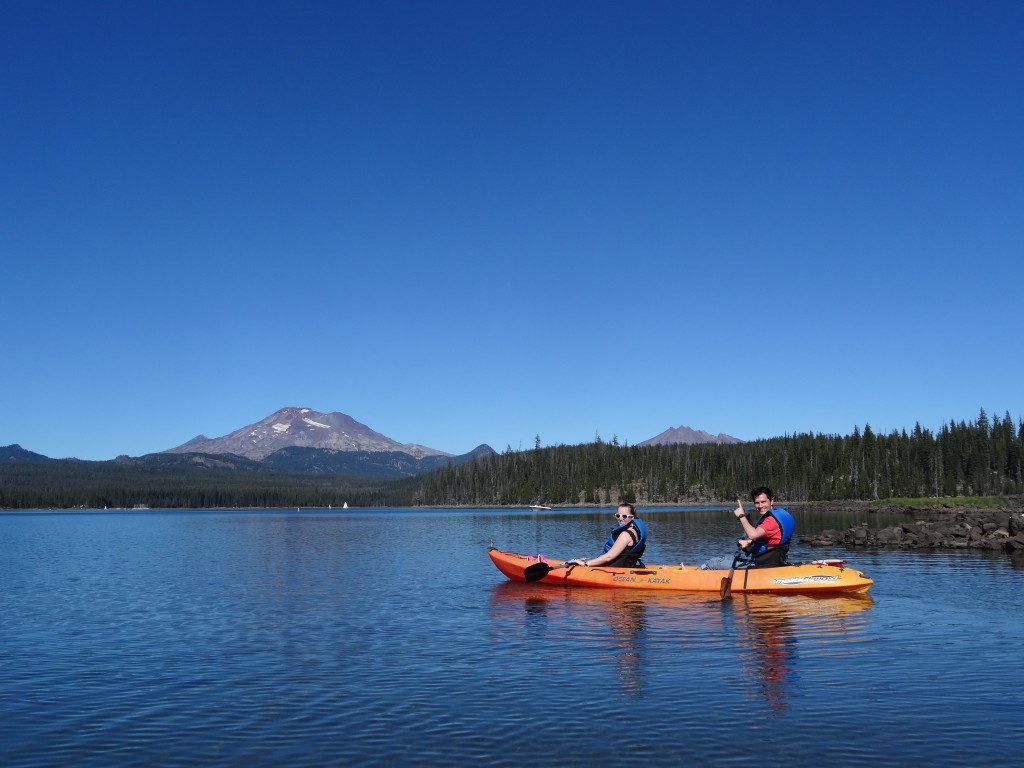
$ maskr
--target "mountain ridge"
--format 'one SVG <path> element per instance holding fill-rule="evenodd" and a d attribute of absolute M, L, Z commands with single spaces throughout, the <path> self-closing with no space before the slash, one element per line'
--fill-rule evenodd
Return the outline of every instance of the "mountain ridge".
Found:
<path fill-rule="evenodd" d="M 483 444 L 468 453 L 456 456 L 440 455 L 417 458 L 401 451 L 338 451 L 328 449 L 292 446 L 279 449 L 260 461 L 232 453 L 214 454 L 190 451 L 152 453 L 139 457 L 120 457 L 109 463 L 159 468 L 181 466 L 206 469 L 277 474 L 317 474 L 385 478 L 399 478 L 423 474 L 450 465 L 454 465 L 496 454 L 490 446 Z"/>
<path fill-rule="evenodd" d="M 51 458 L 25 449 L 20 444 L 11 444 L 11 445 L 0 447 L 0 461 L 37 462 L 43 462 L 54 461 Z"/>
<path fill-rule="evenodd" d="M 681 426 L 677 428 L 670 427 L 658 435 L 642 442 L 638 443 L 638 446 L 646 446 L 680 444 L 742 444 L 743 440 L 721 433 L 714 435 L 702 430 L 695 430 L 687 426 Z"/>
<path fill-rule="evenodd" d="M 252 461 L 270 471 L 346 473 L 370 470 L 372 475 L 415 474 L 491 454 L 495 451 L 484 443 L 468 453 L 457 455 L 415 443 L 400 443 L 341 412 L 322 413 L 309 408 L 285 407 L 260 420 L 217 438 L 200 434 L 180 445 L 145 456 L 189 455 L 193 463 L 208 466 L 239 463 L 238 460 Z M 717 435 L 685 426 L 669 428 L 656 436 L 640 442 L 638 446 L 685 444 L 740 444 L 744 441 L 721 432 Z M 0 449 L 0 461 L 41 462 L 58 460 L 26 450 L 17 443 Z M 123 454 L 112 460 L 124 463 L 132 460 Z"/>
<path fill-rule="evenodd" d="M 414 443 L 402 444 L 339 412 L 323 413 L 307 408 L 285 407 L 260 420 L 217 438 L 209 438 L 201 434 L 178 446 L 160 453 L 176 453 L 232 454 L 259 461 L 284 448 L 313 448 L 338 451 L 400 452 L 418 459 L 429 457 L 451 457 L 455 455 Z"/>

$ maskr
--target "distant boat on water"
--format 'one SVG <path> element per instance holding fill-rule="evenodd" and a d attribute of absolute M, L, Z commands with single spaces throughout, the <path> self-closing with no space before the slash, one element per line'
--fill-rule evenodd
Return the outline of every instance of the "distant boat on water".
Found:
<path fill-rule="evenodd" d="M 552 510 L 552 507 L 547 506 L 538 504 L 532 504 L 529 508 L 534 511 L 547 511 Z"/>

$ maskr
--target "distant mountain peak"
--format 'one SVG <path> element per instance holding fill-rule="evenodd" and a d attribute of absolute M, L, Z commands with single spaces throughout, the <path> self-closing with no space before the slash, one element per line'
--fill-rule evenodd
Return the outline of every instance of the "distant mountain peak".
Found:
<path fill-rule="evenodd" d="M 20 444 L 12 444 L 0 448 L 0 461 L 38 462 L 43 461 L 50 461 L 49 457 L 24 449 Z"/>
<path fill-rule="evenodd" d="M 403 452 L 418 459 L 427 456 L 453 456 L 448 453 L 417 444 L 401 444 L 340 412 L 324 413 L 307 408 L 285 407 L 258 422 L 243 427 L 222 437 L 211 439 L 201 435 L 163 453 L 194 453 L 217 454 L 231 453 L 258 461 L 283 448 L 294 447 L 320 448 L 338 451 Z"/>
<path fill-rule="evenodd" d="M 681 426 L 677 428 L 670 428 L 656 436 L 638 444 L 639 446 L 681 444 L 738 444 L 744 441 L 722 433 L 714 435 L 702 430 L 695 430 L 687 426 Z"/>

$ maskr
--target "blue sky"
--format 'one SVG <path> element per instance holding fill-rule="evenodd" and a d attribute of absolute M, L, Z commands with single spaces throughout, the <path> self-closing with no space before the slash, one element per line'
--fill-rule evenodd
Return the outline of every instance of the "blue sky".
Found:
<path fill-rule="evenodd" d="M 54 457 L 101 459 L 165 450 L 198 435 L 221 436 L 288 405 L 343 412 L 395 439 L 460 454 L 484 442 L 499 450 L 604 439 L 636 443 L 679 425 L 751 439 L 807 431 L 846 434 L 868 422 L 876 432 L 974 419 L 980 411 L 1023 416 L 1020 291 L 1024 280 L 1024 4 L 1013 2 L 390 2 L 34 2 L 6 2 L 0 13 L 0 230 L 6 323 L 0 440 Z"/>

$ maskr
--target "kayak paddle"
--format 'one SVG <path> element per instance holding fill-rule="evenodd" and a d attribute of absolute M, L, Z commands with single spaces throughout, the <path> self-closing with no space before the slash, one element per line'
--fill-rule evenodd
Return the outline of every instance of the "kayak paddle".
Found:
<path fill-rule="evenodd" d="M 734 557 L 727 576 L 722 579 L 720 590 L 721 599 L 724 600 L 731 597 L 731 584 L 733 573 L 737 564 L 740 560 L 743 554 L 741 549 Z"/>
<path fill-rule="evenodd" d="M 542 580 L 551 570 L 568 567 L 571 563 L 564 563 L 561 565 L 553 566 L 545 562 L 541 561 L 526 567 L 524 571 L 524 577 L 527 582 L 533 582 Z"/>

